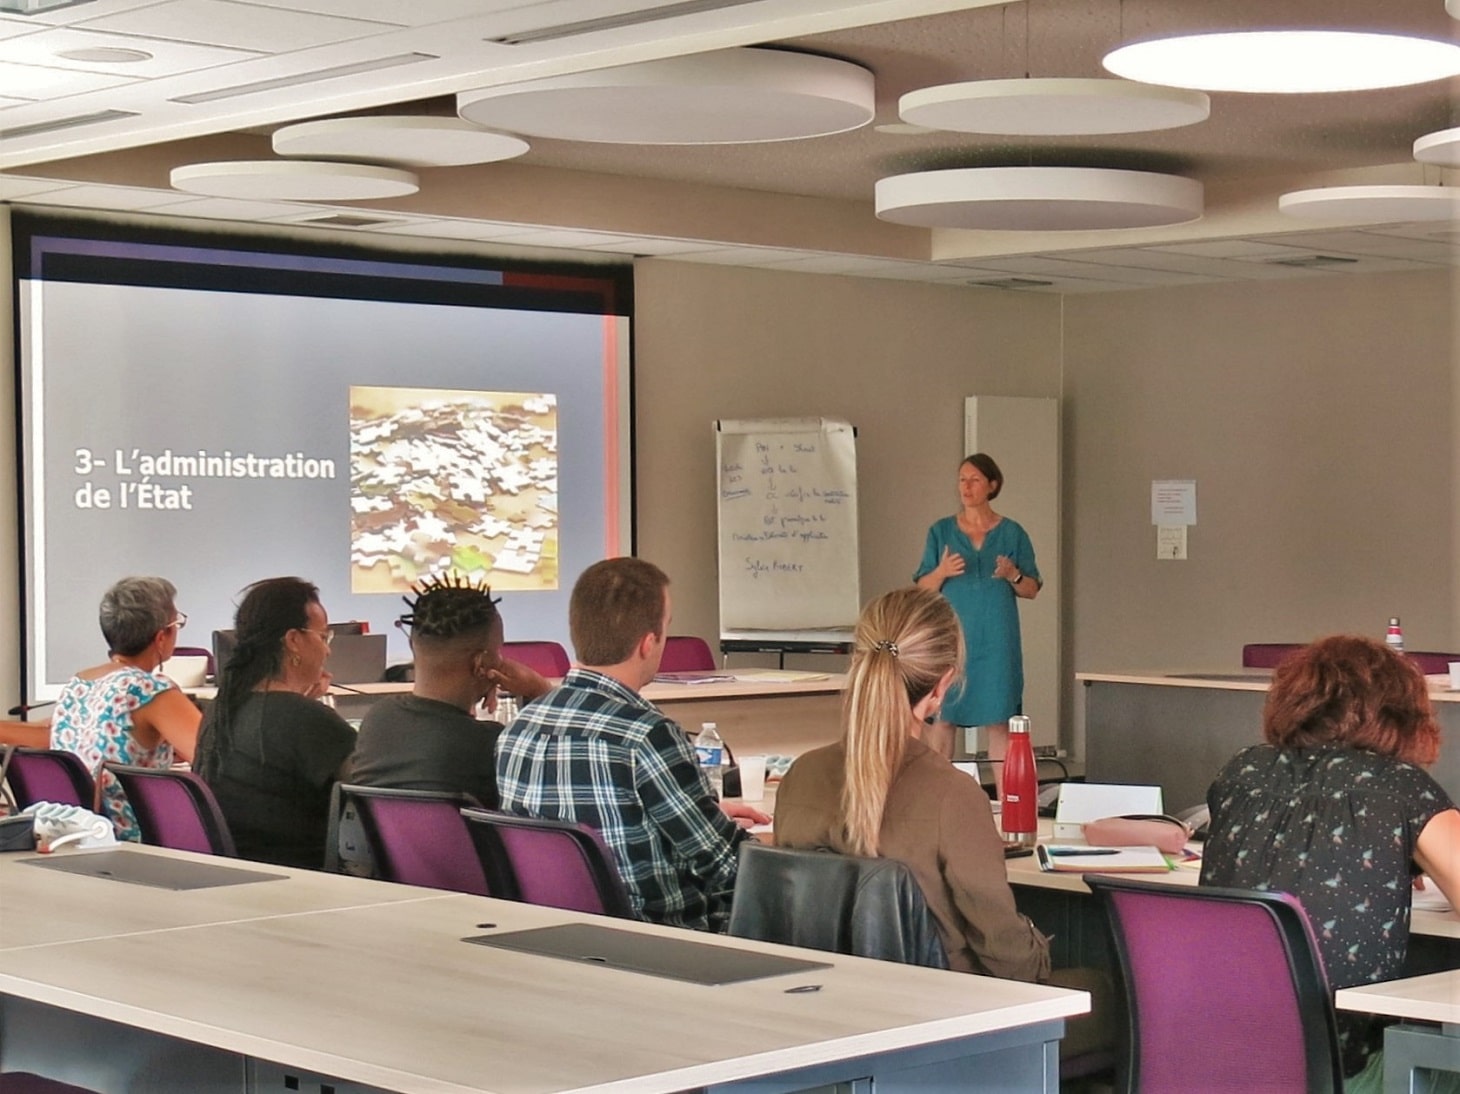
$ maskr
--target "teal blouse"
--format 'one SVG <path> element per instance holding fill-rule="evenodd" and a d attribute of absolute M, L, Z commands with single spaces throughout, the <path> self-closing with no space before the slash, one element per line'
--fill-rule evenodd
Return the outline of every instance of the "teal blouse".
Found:
<path fill-rule="evenodd" d="M 945 697 L 941 716 L 953 725 L 968 726 L 1002 723 L 1022 710 L 1023 670 L 1017 596 L 1010 581 L 992 576 L 999 555 L 1009 556 L 1021 573 L 1040 581 L 1032 545 L 1026 532 L 1018 523 L 1004 516 L 987 534 L 981 549 L 975 547 L 952 516 L 936 521 L 928 531 L 923 558 L 914 576 L 915 581 L 938 567 L 945 546 L 965 558 L 965 573 L 948 579 L 941 588 L 960 620 L 967 649 L 964 682 Z"/>

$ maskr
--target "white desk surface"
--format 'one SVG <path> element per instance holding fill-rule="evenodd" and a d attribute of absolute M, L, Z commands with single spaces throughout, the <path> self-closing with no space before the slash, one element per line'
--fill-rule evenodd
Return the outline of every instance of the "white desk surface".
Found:
<path fill-rule="evenodd" d="M 1451 970 L 1417 977 L 1340 989 L 1334 994 L 1337 1009 L 1432 1022 L 1460 1025 L 1460 970 Z"/>
<path fill-rule="evenodd" d="M 1006 860 L 1006 871 L 1010 884 L 1088 894 L 1082 874 L 1075 872 L 1042 872 L 1034 855 Z M 1453 909 L 1443 912 L 1417 909 L 1412 912 L 1411 934 L 1460 939 L 1460 915 Z M 1138 880 L 1177 885 L 1193 886 L 1198 883 L 1201 863 L 1189 863 L 1164 874 L 1140 874 L 1126 875 Z M 1040 832 L 1041 840 L 1049 840 L 1053 822 L 1042 818 Z M 1060 840 L 1065 843 L 1080 841 Z"/>
<path fill-rule="evenodd" d="M 776 670 L 759 669 L 713 670 L 716 675 L 740 675 L 734 680 L 690 684 L 653 682 L 642 689 L 642 695 L 651 701 L 686 701 L 838 693 L 844 690 L 846 682 L 845 674 L 798 674 L 788 671 L 778 679 Z M 411 691 L 410 683 L 364 683 L 351 685 L 346 689 L 335 689 L 335 694 L 388 695 Z M 816 679 L 796 679 L 796 675 L 813 675 Z M 193 689 L 200 695 L 211 689 Z"/>
<path fill-rule="evenodd" d="M 1271 686 L 1272 670 L 1238 668 L 1229 672 L 1166 670 L 1115 672 L 1077 672 L 1074 677 L 1078 683 L 1101 682 L 1215 690 L 1265 692 Z M 1449 686 L 1449 676 L 1445 675 L 1426 675 L 1431 701 L 1439 703 L 1460 703 L 1460 691 L 1452 691 Z"/>
<path fill-rule="evenodd" d="M 461 943 L 491 923 L 501 931 L 581 921 L 589 917 L 520 904 L 418 890 L 419 901 L 396 899 L 403 887 L 289 870 L 289 881 L 256 883 L 258 909 L 269 903 L 277 914 L 106 936 L 121 904 L 149 907 L 244 899 L 245 886 L 180 894 L 10 865 L 0 875 L 6 909 L 12 905 L 10 882 L 24 869 L 41 877 L 26 894 L 49 908 L 91 909 L 96 923 L 72 935 L 83 940 L 17 947 L 0 952 L 0 992 L 355 1082 L 421 1092 L 671 1091 L 1072 1016 L 1088 1011 L 1088 994 L 613 921 L 615 928 L 744 949 L 778 949 L 832 964 L 806 973 L 711 987 Z M 361 905 L 362 885 L 379 886 L 384 902 Z M 339 889 L 335 908 L 317 908 L 330 888 Z M 820 983 L 816 992 L 787 995 L 787 987 Z M 101 898 L 97 885 L 114 886 L 117 895 Z M 703 1029 L 685 1024 L 700 1014 L 708 1019 Z"/>
<path fill-rule="evenodd" d="M 210 863 L 288 877 L 286 881 L 270 881 L 177 892 L 77 875 L 68 875 L 23 864 L 35 855 L 24 853 L 0 854 L 0 951 L 129 934 L 149 934 L 170 929 L 249 920 L 285 914 L 304 914 L 359 906 L 440 898 L 437 891 L 309 871 L 288 869 L 233 859 L 209 858 Z M 147 848 L 148 854 L 194 861 L 199 856 L 158 848 Z M 58 856 L 87 852 L 62 850 Z"/>

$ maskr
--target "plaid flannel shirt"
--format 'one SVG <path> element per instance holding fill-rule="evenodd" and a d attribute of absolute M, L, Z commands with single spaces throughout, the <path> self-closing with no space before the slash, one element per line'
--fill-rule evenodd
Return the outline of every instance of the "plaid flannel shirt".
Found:
<path fill-rule="evenodd" d="M 738 845 L 748 836 L 718 808 L 685 731 L 636 692 L 605 674 L 577 667 L 552 692 L 528 705 L 499 737 L 496 754 L 501 809 L 519 814 L 584 823 L 600 830 L 615 855 L 636 916 L 650 922 L 696 929 L 725 930 L 737 867 Z"/>

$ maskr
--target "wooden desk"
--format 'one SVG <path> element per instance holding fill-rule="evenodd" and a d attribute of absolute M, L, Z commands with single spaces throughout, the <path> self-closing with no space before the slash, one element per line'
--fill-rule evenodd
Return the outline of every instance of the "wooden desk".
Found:
<path fill-rule="evenodd" d="M 278 1090 L 290 1074 L 307 1090 L 327 1081 L 340 1094 L 369 1090 L 543 1094 L 559 1091 L 791 1090 L 874 1077 L 879 1094 L 900 1089 L 940 1089 L 983 1081 L 1007 1090 L 1057 1091 L 1057 1042 L 1065 1019 L 1089 1009 L 1083 993 L 611 921 L 618 929 L 742 950 L 777 951 L 828 961 L 828 969 L 711 987 L 466 944 L 465 936 L 582 921 L 586 917 L 532 906 L 270 867 L 288 879 L 220 890 L 162 891 L 37 869 L 0 855 L 0 924 L 24 916 L 0 941 L 0 1067 L 40 1071 L 102 1090 Z M 68 926 L 45 941 L 33 903 L 72 910 Z M 115 931 L 118 907 L 130 905 L 128 927 L 150 920 L 158 929 Z M 225 916 L 230 897 L 242 901 L 243 915 Z M 813 983 L 819 991 L 788 992 Z"/>
<path fill-rule="evenodd" d="M 1453 970 L 1412 978 L 1337 990 L 1334 1003 L 1338 1009 L 1438 1023 L 1440 1028 L 1414 1026 L 1406 1023 L 1386 1027 L 1384 1043 L 1384 1094 L 1406 1094 L 1413 1089 L 1413 1072 L 1417 1067 L 1460 1072 L 1460 970 Z"/>
<path fill-rule="evenodd" d="M 1166 812 L 1175 812 L 1205 803 L 1206 790 L 1226 762 L 1240 750 L 1261 741 L 1261 716 L 1272 674 L 1256 670 L 1232 673 L 1076 673 L 1076 679 L 1083 685 L 1085 770 L 1088 781 L 1161 784 Z M 1460 693 L 1448 691 L 1448 677 L 1428 677 L 1430 693 L 1445 739 L 1431 774 L 1455 800 L 1460 801 Z"/>
<path fill-rule="evenodd" d="M 839 739 L 841 731 L 841 697 L 845 687 L 845 675 L 833 674 L 817 680 L 742 680 L 696 684 L 651 683 L 641 693 L 693 736 L 705 721 L 715 721 L 721 735 L 735 752 L 793 756 Z M 334 690 L 336 709 L 346 718 L 359 718 L 379 696 L 411 691 L 411 684 L 353 684 L 350 691 Z M 765 674 L 767 670 L 740 670 L 747 676 Z"/>

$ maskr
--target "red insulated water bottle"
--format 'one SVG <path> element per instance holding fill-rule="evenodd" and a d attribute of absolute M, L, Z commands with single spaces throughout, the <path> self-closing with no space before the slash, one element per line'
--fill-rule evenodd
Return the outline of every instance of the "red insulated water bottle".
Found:
<path fill-rule="evenodd" d="M 1008 746 L 1003 768 L 1001 823 L 1004 841 L 1009 844 L 1032 846 L 1037 840 L 1037 770 L 1030 733 L 1030 720 L 1027 716 L 1017 715 L 1010 718 Z"/>

